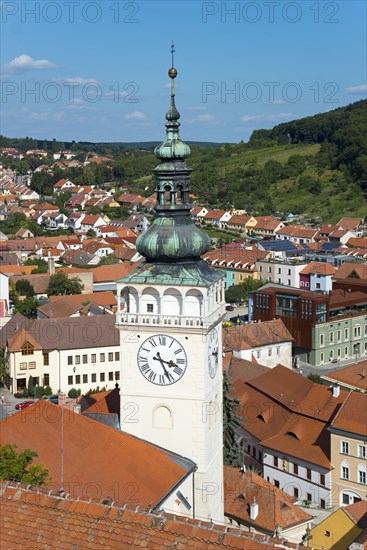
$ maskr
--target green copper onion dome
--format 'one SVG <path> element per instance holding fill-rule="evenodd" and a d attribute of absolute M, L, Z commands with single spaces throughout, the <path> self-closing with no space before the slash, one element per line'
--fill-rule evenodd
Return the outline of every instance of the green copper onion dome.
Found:
<path fill-rule="evenodd" d="M 179 121 L 180 115 L 175 105 L 174 80 L 177 75 L 177 70 L 173 67 L 168 71 L 171 79 L 171 96 L 170 107 L 166 115 L 166 140 L 155 149 L 155 154 L 161 162 L 154 170 L 157 202 L 155 207 L 156 217 L 154 221 L 147 231 L 137 239 L 136 245 L 138 252 L 150 262 L 170 262 L 196 260 L 209 249 L 211 244 L 209 237 L 192 222 L 190 214 L 192 205 L 189 200 L 191 171 L 184 159 L 191 154 L 190 147 L 182 141 L 179 135 Z"/>

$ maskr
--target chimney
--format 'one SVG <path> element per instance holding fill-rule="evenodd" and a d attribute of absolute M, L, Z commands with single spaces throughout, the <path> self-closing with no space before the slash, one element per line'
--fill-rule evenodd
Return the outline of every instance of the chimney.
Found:
<path fill-rule="evenodd" d="M 332 386 L 332 396 L 335 398 L 339 397 L 340 393 L 340 386 L 337 384 L 336 384 Z"/>
<path fill-rule="evenodd" d="M 255 520 L 257 518 L 259 511 L 259 506 L 256 501 L 256 496 L 255 498 L 254 496 L 253 501 L 250 505 L 250 518 L 251 520 Z"/>
<path fill-rule="evenodd" d="M 53 257 L 48 256 L 48 273 L 51 275 L 55 274 L 55 261 Z"/>

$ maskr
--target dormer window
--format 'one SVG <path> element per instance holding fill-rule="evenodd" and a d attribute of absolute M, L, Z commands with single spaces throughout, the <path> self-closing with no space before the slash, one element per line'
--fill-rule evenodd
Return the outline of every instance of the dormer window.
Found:
<path fill-rule="evenodd" d="M 30 344 L 27 341 L 22 347 L 21 349 L 22 355 L 33 355 L 34 353 L 34 347 Z"/>

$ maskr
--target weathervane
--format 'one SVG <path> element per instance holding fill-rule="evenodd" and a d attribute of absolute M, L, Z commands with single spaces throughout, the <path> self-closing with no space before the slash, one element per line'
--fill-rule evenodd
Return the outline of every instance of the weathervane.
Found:
<path fill-rule="evenodd" d="M 171 79 L 171 96 L 174 96 L 174 79 L 175 79 L 177 75 L 177 71 L 174 67 L 174 60 L 175 46 L 173 41 L 172 40 L 171 49 L 172 63 L 172 67 L 169 69 L 168 74 Z"/>

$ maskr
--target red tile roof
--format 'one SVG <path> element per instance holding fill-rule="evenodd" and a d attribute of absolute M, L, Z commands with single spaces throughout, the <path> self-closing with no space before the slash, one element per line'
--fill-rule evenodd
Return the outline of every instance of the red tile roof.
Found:
<path fill-rule="evenodd" d="M 361 238 L 355 237 L 351 237 L 347 242 L 348 246 L 351 246 L 357 248 L 363 249 L 367 249 L 367 238 L 365 237 L 359 237 Z"/>
<path fill-rule="evenodd" d="M 261 346 L 280 343 L 283 342 L 292 342 L 293 338 L 281 319 L 277 319 L 272 321 L 268 321 L 232 327 L 223 329 L 223 345 L 226 350 L 230 350 L 249 349 Z"/>
<path fill-rule="evenodd" d="M 323 379 L 330 381 L 334 381 L 351 388 L 357 388 L 367 392 L 367 360 L 365 360 L 360 362 L 353 364 L 341 369 L 336 370 L 327 374 L 323 376 Z"/>
<path fill-rule="evenodd" d="M 353 218 L 343 217 L 336 225 L 343 228 L 344 229 L 348 230 L 352 230 L 358 228 L 361 224 L 363 220 L 360 218 Z"/>
<path fill-rule="evenodd" d="M 313 261 L 314 262 L 311 262 L 300 271 L 300 275 L 317 274 L 326 276 L 327 275 L 334 275 L 336 271 L 336 269 L 331 265 L 332 264 Z"/>
<path fill-rule="evenodd" d="M 222 526 L 176 516 L 158 511 L 146 511 L 139 509 L 119 508 L 107 499 L 102 503 L 98 503 L 72 499 L 68 496 L 58 496 L 39 490 L 35 491 L 20 485 L 3 482 L 0 486 L 0 529 L 2 533 L 0 543 L 2 549 L 29 548 L 33 550 L 43 550 L 47 548 L 64 548 L 124 550 L 143 548 L 151 550 L 226 550 L 264 550 L 297 548 L 293 543 L 284 544 L 279 540 Z"/>
<path fill-rule="evenodd" d="M 365 439 L 367 436 L 367 394 L 351 391 L 337 415 L 332 423 L 333 428 L 362 435 Z"/>
<path fill-rule="evenodd" d="M 252 526 L 256 529 L 260 528 L 272 534 L 278 523 L 284 532 L 298 525 L 304 524 L 305 530 L 308 524 L 312 522 L 313 517 L 294 504 L 294 499 L 287 494 L 282 490 L 265 480 L 255 473 L 250 471 L 243 473 L 236 469 L 225 465 L 224 470 L 224 493 L 225 515 L 235 519 L 241 524 L 248 526 Z M 258 516 L 253 520 L 250 516 L 250 504 L 256 499 L 259 509 Z"/>
<path fill-rule="evenodd" d="M 92 270 L 94 283 L 115 281 L 120 278 L 124 277 L 128 275 L 138 266 L 138 262 L 131 263 L 129 262 L 125 262 L 121 264 L 108 265 L 97 267 Z"/>
<path fill-rule="evenodd" d="M 46 466 L 52 479 L 51 484 L 52 489 L 62 487 L 73 498 L 103 498 L 112 497 L 117 506 L 127 503 L 153 508 L 158 505 L 180 481 L 184 480 L 195 467 L 193 462 L 138 438 L 111 428 L 82 415 L 73 412 L 44 400 L 39 400 L 32 406 L 10 417 L 1 423 L 0 444 L 15 443 L 21 451 L 28 448 L 37 452 L 38 456 L 36 462 Z M 61 447 L 63 433 L 63 479 L 61 479 Z"/>
<path fill-rule="evenodd" d="M 225 210 L 209 210 L 205 216 L 204 215 L 204 219 L 208 220 L 209 219 L 219 220 L 226 212 Z"/>
<path fill-rule="evenodd" d="M 330 439 L 327 429 L 340 407 L 347 397 L 347 392 L 341 390 L 339 397 L 333 397 L 330 389 L 314 383 L 300 375 L 282 366 L 278 366 L 244 384 L 238 380 L 233 384 L 234 392 L 240 402 L 240 410 L 243 417 L 243 428 L 257 439 L 263 447 L 298 458 L 327 469 L 331 469 L 329 445 Z"/>

